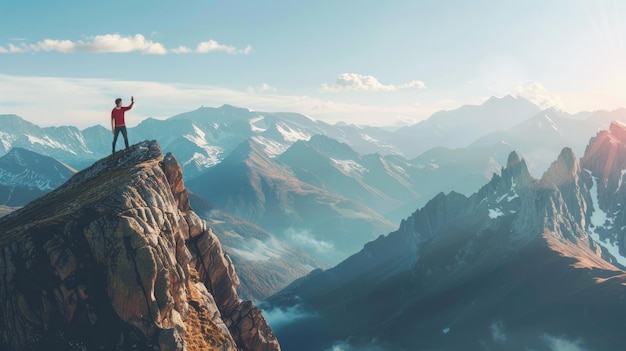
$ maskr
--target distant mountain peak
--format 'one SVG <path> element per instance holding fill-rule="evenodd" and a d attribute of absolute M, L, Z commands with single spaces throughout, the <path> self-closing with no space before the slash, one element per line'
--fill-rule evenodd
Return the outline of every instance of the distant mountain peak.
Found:
<path fill-rule="evenodd" d="M 501 97 L 492 96 L 488 99 L 486 100 L 484 104 L 496 104 L 519 103 L 536 105 L 531 101 L 521 96 L 508 94 Z"/>
<path fill-rule="evenodd" d="M 500 97 L 492 96 L 487 100 L 488 102 L 505 101 L 514 101 L 518 99 L 518 97 L 513 95 L 509 95 L 511 94 Z"/>
<path fill-rule="evenodd" d="M 229 104 L 223 104 L 217 109 L 224 110 L 238 111 L 245 112 L 250 112 L 253 111 L 249 109 L 244 107 L 241 107 Z"/>

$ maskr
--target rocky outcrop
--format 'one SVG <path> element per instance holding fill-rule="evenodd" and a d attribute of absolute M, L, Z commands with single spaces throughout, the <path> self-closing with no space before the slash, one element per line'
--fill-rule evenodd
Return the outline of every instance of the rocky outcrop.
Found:
<path fill-rule="evenodd" d="M 236 292 L 238 281 L 234 268 L 211 229 L 191 210 L 178 163 L 172 154 L 163 156 L 157 143 L 146 141 L 101 160 L 75 175 L 62 186 L 25 207 L 0 219 L 0 349 L 20 350 L 43 349 L 129 350 L 280 350 L 278 342 L 258 309 L 249 302 L 241 302 Z"/>

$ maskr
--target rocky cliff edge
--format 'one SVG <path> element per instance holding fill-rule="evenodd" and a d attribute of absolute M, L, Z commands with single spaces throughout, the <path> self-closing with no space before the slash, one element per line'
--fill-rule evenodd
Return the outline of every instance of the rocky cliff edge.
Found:
<path fill-rule="evenodd" d="M 211 230 L 190 208 L 180 166 L 172 154 L 163 155 L 156 141 L 145 141 L 101 160 L 75 175 L 61 187 L 0 220 L 0 349 L 21 350 L 45 349 L 88 350 L 280 350 L 277 340 L 259 310 L 250 301 L 241 301 L 235 291 L 239 282 L 232 263 Z"/>

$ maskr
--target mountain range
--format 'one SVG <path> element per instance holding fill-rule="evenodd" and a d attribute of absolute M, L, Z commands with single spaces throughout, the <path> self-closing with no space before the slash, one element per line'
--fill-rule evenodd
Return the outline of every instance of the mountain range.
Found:
<path fill-rule="evenodd" d="M 250 138 L 254 138 L 269 156 L 279 155 L 297 140 L 308 140 L 312 135 L 323 134 L 349 143 L 360 149 L 374 152 L 389 153 L 399 152 L 392 145 L 378 140 L 387 137 L 389 133 L 379 128 L 350 125 L 332 125 L 295 113 L 276 113 L 260 112 L 228 105 L 224 105 L 218 108 L 204 107 L 163 120 L 149 118 L 134 127 L 128 129 L 130 144 L 143 140 L 158 140 L 164 149 L 177 155 L 187 179 L 193 178 L 206 169 L 218 163 L 240 144 Z M 90 165 L 98 159 L 109 155 L 112 135 L 108 129 L 99 125 L 81 130 L 71 126 L 51 127 L 39 127 L 15 115 L 0 115 L 0 119 L 4 122 L 0 127 L 0 154 L 6 152 L 12 147 L 21 147 L 54 158 L 79 170 Z M 109 121 L 102 121 L 106 126 Z"/>
<path fill-rule="evenodd" d="M 626 270 L 625 219 L 626 187 L 622 186 L 626 168 L 626 126 L 615 122 L 591 139 L 582 158 L 578 160 L 571 148 L 564 147 L 540 179 L 532 176 L 524 159 L 514 152 L 509 155 L 505 168 L 470 197 L 457 193 L 439 194 L 401 223 L 398 230 L 368 243 L 361 251 L 328 270 L 316 270 L 266 301 L 267 315 L 291 313 L 298 318 L 281 324 L 275 331 L 284 349 L 321 350 L 336 347 L 396 350 L 618 350 L 626 344 L 623 328 L 626 323 Z"/>
<path fill-rule="evenodd" d="M 18 147 L 14 147 L 6 154 L 0 157 L 0 204 L 7 206 L 20 206 L 24 205 L 61 185 L 75 173 L 75 170 L 52 158 Z"/>
<path fill-rule="evenodd" d="M 510 128 L 487 134 L 482 136 L 469 145 L 469 148 L 490 146 L 497 142 L 504 142 L 525 157 L 532 173 L 538 176 L 547 169 L 552 161 L 553 155 L 564 146 L 570 147 L 575 153 L 580 155 L 584 153 L 587 142 L 596 132 L 606 128 L 613 121 L 626 122 L 626 109 L 618 109 L 611 111 L 598 111 L 575 116 L 554 108 L 545 110 L 526 120 Z"/>
<path fill-rule="evenodd" d="M 457 109 L 449 111 L 441 111 L 434 114 L 427 119 L 410 126 L 404 127 L 392 134 L 394 142 L 407 158 L 412 158 L 433 147 L 438 146 L 450 148 L 459 148 L 466 147 L 477 139 L 487 134 L 511 128 L 542 111 L 539 107 L 525 98 L 508 95 L 501 98 L 491 97 L 480 105 L 465 105 Z"/>
<path fill-rule="evenodd" d="M 539 112 L 539 108 L 523 98 L 507 96 L 502 98 L 493 98 L 481 105 L 467 105 L 452 111 L 443 111 L 416 125 L 391 132 L 381 128 L 338 123 L 334 125 L 314 120 L 302 114 L 279 112 L 263 112 L 227 105 L 218 108 L 204 107 L 163 120 L 149 118 L 128 130 L 131 144 L 139 140 L 159 140 L 164 149 L 178 155 L 186 178 L 191 179 L 206 169 L 218 163 L 240 144 L 252 137 L 270 157 L 277 156 L 298 140 L 308 140 L 311 136 L 321 134 L 348 145 L 361 154 L 401 155 L 407 158 L 412 158 L 433 147 L 440 146 L 451 148 L 464 147 L 474 140 L 488 133 L 511 127 Z M 96 160 L 109 154 L 112 135 L 108 129 L 99 125 L 82 130 L 69 126 L 41 128 L 15 115 L 0 115 L 4 123 L 0 127 L 0 153 L 6 152 L 12 147 L 22 147 L 59 160 L 76 169 L 82 169 Z M 457 129 L 459 123 L 466 125 L 482 124 L 481 128 Z M 505 122 L 482 123 L 494 118 Z"/>
<path fill-rule="evenodd" d="M 195 193 L 210 201 L 217 207 L 241 217 L 260 226 L 291 244 L 331 264 L 337 263 L 339 259 L 359 250 L 362 244 L 381 234 L 394 229 L 395 225 L 373 210 L 362 204 L 326 190 L 313 186 L 298 179 L 290 168 L 277 162 L 264 153 L 261 146 L 252 139 L 240 145 L 226 158 L 219 164 L 209 169 L 199 176 L 187 182 L 187 186 Z"/>
<path fill-rule="evenodd" d="M 623 110 L 590 112 L 572 115 L 553 109 L 542 111 L 528 100 L 518 97 L 491 98 L 480 105 L 468 105 L 452 111 L 442 111 L 415 125 L 392 132 L 379 128 L 340 124 L 332 126 L 295 113 L 266 113 L 227 105 L 217 108 L 202 108 L 163 120 L 149 119 L 130 129 L 131 139 L 157 139 L 164 149 L 176 155 L 191 189 L 218 207 L 261 229 L 278 241 L 302 250 L 323 265 L 335 264 L 361 249 L 367 241 L 395 229 L 400 221 L 440 192 L 454 191 L 468 196 L 501 169 L 509 152 L 515 149 L 526 161 L 533 176 L 544 170 L 563 145 L 570 145 L 578 154 L 584 147 L 581 140 L 586 140 L 610 119 L 621 119 Z M 73 127 L 38 127 L 15 116 L 0 116 L 6 122 L 0 128 L 4 150 L 23 148 L 54 157 L 78 169 L 108 155 L 110 131 L 98 125 L 81 131 Z M 12 206 L 22 206 L 29 199 L 13 199 Z M 420 154 L 411 160 L 405 155 Z M 254 299 L 262 296 L 253 292 Z"/>
<path fill-rule="evenodd" d="M 208 340 L 188 339 L 180 332 L 186 328 L 208 332 L 225 349 L 276 349 L 278 345 L 256 306 L 240 299 L 262 301 L 263 311 L 284 349 L 289 350 L 590 350 L 615 350 L 626 344 L 622 331 L 626 321 L 626 252 L 623 178 L 626 172 L 626 127 L 618 122 L 626 119 L 626 110 L 585 112 L 574 115 L 555 109 L 542 110 L 521 97 L 508 96 L 437 113 L 424 121 L 395 131 L 344 124 L 329 125 L 295 113 L 258 112 L 228 105 L 199 109 L 163 120 L 147 119 L 128 131 L 132 141 L 156 139 L 169 154 L 164 157 L 155 141 L 142 141 L 128 149 L 109 156 L 111 133 L 105 128 L 39 127 L 14 115 L 3 115 L 0 127 L 0 195 L 8 194 L 0 213 L 16 210 L 0 219 L 3 276 L 0 283 L 5 321 L 0 323 L 4 335 L 15 335 L 14 341 L 4 338 L 1 345 L 22 349 L 29 343 L 99 347 L 169 347 L 182 341 L 193 350 Z M 153 287 L 144 281 L 144 262 L 153 262 L 159 273 Z M 130 306 L 140 298 L 142 288 L 147 310 L 137 309 L 144 319 L 132 314 Z M 138 282 L 121 291 L 115 281 L 134 277 Z M 152 256 L 137 259 L 138 248 Z M 119 230 L 109 221 L 129 223 Z M 98 329 L 105 325 L 113 332 L 105 335 Z"/>

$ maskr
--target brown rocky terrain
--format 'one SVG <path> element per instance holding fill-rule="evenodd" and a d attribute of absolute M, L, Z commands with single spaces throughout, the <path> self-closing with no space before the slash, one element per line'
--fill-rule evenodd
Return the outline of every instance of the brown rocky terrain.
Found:
<path fill-rule="evenodd" d="M 0 350 L 17 350 L 280 350 L 280 346 L 259 310 L 250 302 L 241 300 L 235 291 L 239 282 L 232 263 L 214 234 L 190 207 L 179 164 L 171 153 L 163 156 L 158 143 L 145 141 L 101 160 L 75 175 L 62 186 L 22 208 L 0 219 Z"/>

